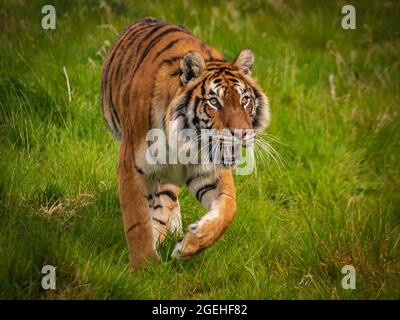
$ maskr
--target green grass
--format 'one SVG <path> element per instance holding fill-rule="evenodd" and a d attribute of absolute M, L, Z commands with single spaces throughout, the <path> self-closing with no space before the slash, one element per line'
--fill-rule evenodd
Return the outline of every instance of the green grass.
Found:
<path fill-rule="evenodd" d="M 347 2 L 291 1 L 244 1 L 228 2 L 206 1 L 107 1 L 108 6 L 96 1 L 53 1 L 57 10 L 57 29 L 45 31 L 41 27 L 41 1 L 4 1 L 0 4 L 0 174 L 0 298 L 9 299 L 160 299 L 369 299 L 400 299 L 400 172 L 399 131 L 400 73 L 398 54 L 400 50 L 400 4 L 396 1 L 353 1 L 357 11 L 357 30 L 342 30 L 340 9 Z M 100 112 L 100 94 L 101 68 L 105 53 L 120 31 L 130 22 L 148 15 L 186 26 L 206 42 L 220 49 L 230 60 L 244 47 L 251 47 L 257 56 L 253 74 L 270 98 L 272 122 L 268 132 L 279 139 L 283 144 L 270 141 L 286 162 L 280 167 L 270 159 L 252 175 L 236 177 L 238 212 L 233 224 L 215 245 L 188 262 L 179 263 L 168 258 L 176 239 L 169 239 L 159 251 L 163 261 L 133 275 L 127 267 L 127 253 L 118 198 L 116 169 L 118 156 L 118 144 L 107 130 Z M 180 196 L 185 227 L 205 213 L 185 188 Z M 57 290 L 44 291 L 41 287 L 41 267 L 46 264 L 57 266 Z M 357 289 L 343 290 L 341 268 L 346 264 L 354 265 L 357 273 Z M 331 99 L 328 75 L 335 76 L 336 100 Z M 72 90 L 72 101 L 68 99 L 64 65 L 68 74 Z"/>

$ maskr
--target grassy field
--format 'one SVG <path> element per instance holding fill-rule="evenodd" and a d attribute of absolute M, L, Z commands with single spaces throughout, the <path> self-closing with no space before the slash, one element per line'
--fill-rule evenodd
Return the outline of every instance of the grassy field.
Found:
<path fill-rule="evenodd" d="M 57 30 L 41 29 L 41 8 L 47 1 L 1 1 L 0 15 L 0 299 L 371 299 L 400 299 L 400 131 L 399 127 L 400 77 L 400 3 L 396 1 L 352 1 L 357 11 L 357 30 L 341 29 L 341 8 L 347 2 L 319 1 L 131 1 L 53 1 L 57 11 Z M 251 47 L 257 56 L 253 74 L 270 98 L 272 122 L 266 137 L 284 160 L 283 165 L 268 159 L 260 161 L 256 173 L 250 176 L 236 176 L 238 213 L 230 228 L 214 246 L 188 262 L 179 263 L 168 258 L 175 243 L 171 238 L 160 250 L 162 263 L 150 265 L 147 270 L 134 274 L 127 268 L 127 251 L 119 205 L 116 170 L 118 155 L 118 144 L 107 130 L 100 111 L 100 86 L 102 62 L 107 51 L 119 32 L 130 22 L 148 15 L 186 26 L 207 43 L 216 47 L 230 60 L 243 48 Z M 205 213 L 186 188 L 180 196 L 185 227 Z M 46 263 L 57 267 L 57 289 L 46 291 L 41 288 L 41 269 Z M 343 265 L 354 265 L 357 277 L 356 290 L 344 290 L 341 286 Z M 65 72 L 72 88 L 69 100 Z M 331 75 L 335 88 L 327 81 Z"/>

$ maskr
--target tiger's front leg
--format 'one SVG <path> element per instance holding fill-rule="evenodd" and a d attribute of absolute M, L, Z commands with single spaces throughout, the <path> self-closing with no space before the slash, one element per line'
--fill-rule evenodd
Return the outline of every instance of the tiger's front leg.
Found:
<path fill-rule="evenodd" d="M 173 252 L 172 256 L 176 258 L 185 260 L 198 253 L 210 246 L 221 236 L 232 221 L 236 212 L 236 202 L 235 189 L 231 170 L 225 170 L 217 176 L 210 176 L 201 175 L 189 178 L 187 183 L 191 191 L 207 210 L 208 212 L 196 223 L 189 225 L 189 230 L 183 239 L 177 243 Z"/>
<path fill-rule="evenodd" d="M 155 239 L 153 232 L 152 220 L 149 209 L 146 190 L 147 184 L 147 180 L 139 168 L 136 167 L 132 153 L 132 144 L 123 141 L 120 148 L 120 157 L 118 170 L 119 180 L 119 188 L 121 208 L 122 210 L 125 234 L 129 249 L 129 257 L 130 265 L 134 268 L 140 267 L 145 262 L 149 260 L 158 260 Z"/>

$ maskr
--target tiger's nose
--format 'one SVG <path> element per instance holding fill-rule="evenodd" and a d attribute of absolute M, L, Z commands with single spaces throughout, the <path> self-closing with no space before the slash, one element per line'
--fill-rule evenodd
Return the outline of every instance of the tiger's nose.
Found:
<path fill-rule="evenodd" d="M 229 130 L 232 136 L 240 140 L 244 139 L 247 133 L 245 129 L 234 129 L 230 128 Z"/>
<path fill-rule="evenodd" d="M 253 145 L 255 137 L 255 133 L 253 129 L 229 129 L 230 133 L 233 138 L 237 143 L 241 143 L 243 147 L 245 147 Z"/>
<path fill-rule="evenodd" d="M 229 131 L 233 137 L 238 138 L 242 139 L 241 138 L 241 134 L 242 135 L 240 131 L 242 130 L 237 129 L 229 128 Z"/>

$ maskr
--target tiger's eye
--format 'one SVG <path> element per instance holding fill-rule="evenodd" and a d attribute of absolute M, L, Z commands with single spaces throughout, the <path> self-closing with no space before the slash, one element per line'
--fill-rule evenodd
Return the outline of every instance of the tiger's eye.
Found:
<path fill-rule="evenodd" d="M 249 97 L 245 96 L 244 98 L 243 96 L 241 103 L 243 104 L 241 105 L 246 105 L 249 101 Z"/>
<path fill-rule="evenodd" d="M 216 106 L 218 104 L 218 100 L 215 98 L 211 98 L 209 101 L 211 105 Z"/>

